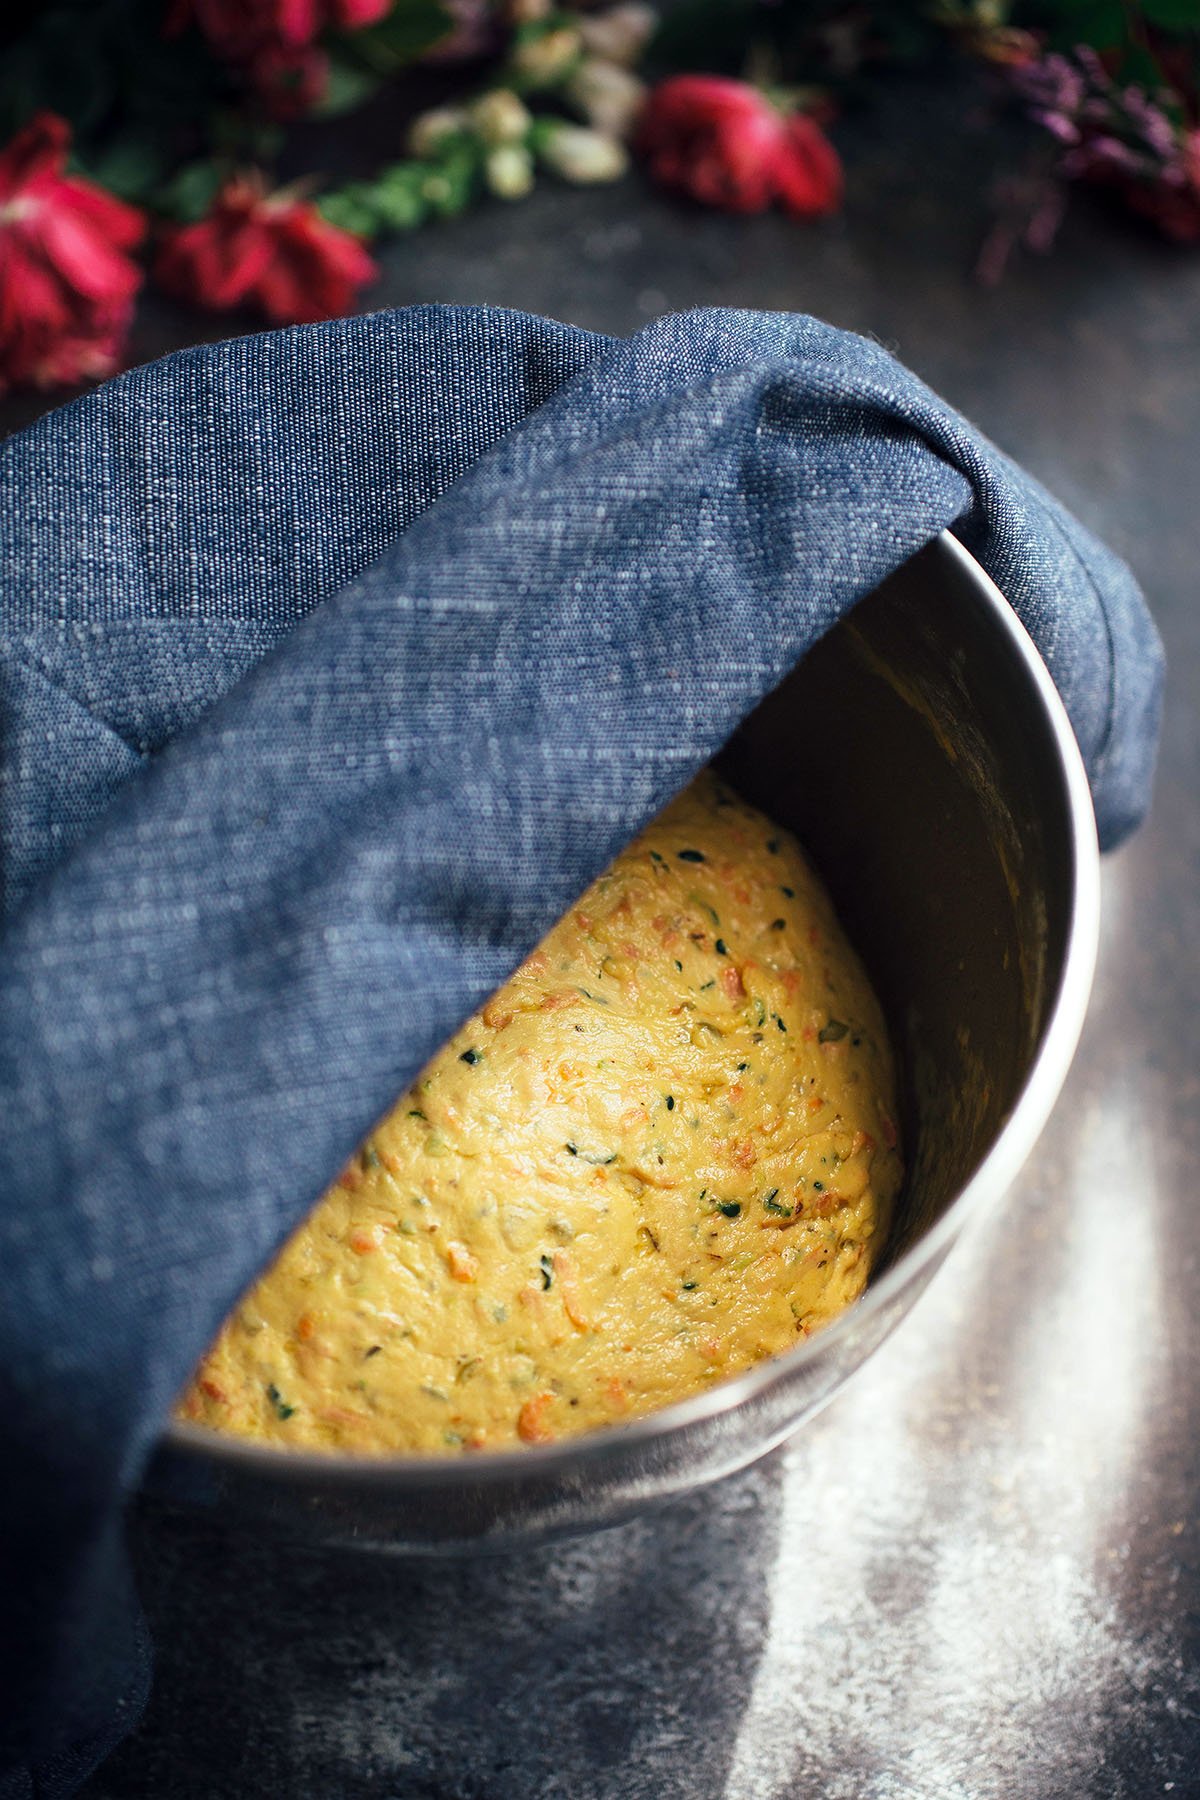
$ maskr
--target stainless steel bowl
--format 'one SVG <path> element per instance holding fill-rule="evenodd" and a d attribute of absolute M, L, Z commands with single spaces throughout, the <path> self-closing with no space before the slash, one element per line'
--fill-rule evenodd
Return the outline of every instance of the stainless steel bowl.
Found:
<path fill-rule="evenodd" d="M 345 1458 L 259 1447 L 176 1422 L 167 1428 L 149 1478 L 155 1491 L 286 1530 L 410 1553 L 492 1548 L 613 1523 L 649 1502 L 736 1471 L 775 1446 L 828 1400 L 912 1307 L 970 1217 L 1002 1195 L 1029 1154 L 1058 1094 L 1078 1038 L 1090 988 L 1098 932 L 1099 856 L 1087 782 L 1067 716 L 1036 650 L 998 591 L 966 552 L 945 533 L 858 606 L 758 708 L 721 756 L 725 773 L 746 796 L 799 834 L 824 874 L 886 1007 L 902 1067 L 908 1176 L 888 1254 L 863 1299 L 824 1333 L 701 1396 L 628 1424 L 553 1445 L 473 1458 Z"/>

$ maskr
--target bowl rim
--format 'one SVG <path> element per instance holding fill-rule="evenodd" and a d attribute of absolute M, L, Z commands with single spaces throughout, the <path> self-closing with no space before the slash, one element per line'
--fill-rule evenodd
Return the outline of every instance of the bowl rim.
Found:
<path fill-rule="evenodd" d="M 1030 678 L 1058 752 L 1069 823 L 1070 925 L 1062 968 L 1041 1041 L 1012 1110 L 982 1161 L 936 1222 L 877 1278 L 855 1303 L 813 1337 L 703 1392 L 635 1418 L 550 1443 L 471 1455 L 370 1454 L 291 1448 L 238 1438 L 192 1422 L 169 1418 L 157 1442 L 160 1449 L 265 1477 L 284 1486 L 378 1487 L 416 1492 L 450 1484 L 493 1485 L 580 1468 L 655 1440 L 667 1439 L 738 1409 L 860 1328 L 864 1319 L 881 1311 L 925 1269 L 939 1261 L 973 1216 L 1008 1190 L 1032 1150 L 1060 1094 L 1083 1028 L 1099 946 L 1100 866 L 1095 815 L 1083 759 L 1064 704 L 1040 654 L 1015 611 L 975 557 L 946 529 L 924 547 L 941 553 L 970 583 L 1009 637 Z"/>

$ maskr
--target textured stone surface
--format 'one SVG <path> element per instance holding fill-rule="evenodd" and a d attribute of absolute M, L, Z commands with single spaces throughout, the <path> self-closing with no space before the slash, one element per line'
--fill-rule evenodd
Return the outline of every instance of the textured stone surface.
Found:
<path fill-rule="evenodd" d="M 1200 1315 L 1195 1303 L 1200 1221 L 1194 1199 L 1200 1121 L 1200 821 L 1194 700 L 1200 669 L 1195 491 L 1200 455 L 1200 261 L 1079 205 L 1052 260 L 1020 262 L 997 293 L 981 293 L 968 276 L 984 217 L 982 147 L 960 141 L 919 90 L 901 91 L 882 113 L 846 126 L 854 145 L 846 217 L 814 229 L 681 211 L 630 183 L 587 194 L 545 190 L 519 209 L 494 208 L 390 249 L 378 304 L 433 299 L 504 302 L 622 333 L 663 309 L 703 302 L 804 310 L 878 336 L 1035 472 L 1133 563 L 1169 645 L 1170 685 L 1159 794 L 1151 824 L 1105 868 L 1106 917 L 1095 996 L 1074 1070 L 1037 1155 L 1002 1208 L 961 1245 L 925 1300 L 853 1386 L 785 1450 L 746 1475 L 595 1539 L 484 1563 L 410 1565 L 215 1536 L 188 1521 L 144 1512 L 133 1532 L 159 1663 L 145 1724 L 84 1790 L 90 1800 L 719 1800 L 1012 1800 L 1200 1795 L 1200 1575 L 1195 1448 L 1200 1424 Z M 144 356 L 228 327 L 151 307 L 136 348 Z M 0 413 L 12 426 L 41 408 L 19 400 Z"/>

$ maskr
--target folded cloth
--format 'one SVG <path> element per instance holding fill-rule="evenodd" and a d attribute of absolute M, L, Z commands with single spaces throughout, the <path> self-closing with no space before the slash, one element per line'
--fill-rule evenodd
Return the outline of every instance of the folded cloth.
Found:
<path fill-rule="evenodd" d="M 1106 844 L 1131 830 L 1147 804 L 1162 682 L 1159 644 L 1131 575 L 1042 490 L 880 347 L 803 317 L 708 310 L 664 319 L 624 342 L 501 310 L 420 308 L 194 349 L 125 375 L 10 440 L 0 451 L 0 853 L 4 911 L 0 918 L 0 1259 L 7 1295 L 0 1326 L 7 1473 L 0 1498 L 3 1796 L 68 1794 L 137 1714 L 146 1670 L 119 1522 L 171 1402 L 223 1315 L 431 1052 L 512 968 L 624 841 L 680 788 L 833 620 L 946 526 L 989 570 L 1041 647 L 1079 736 Z"/>

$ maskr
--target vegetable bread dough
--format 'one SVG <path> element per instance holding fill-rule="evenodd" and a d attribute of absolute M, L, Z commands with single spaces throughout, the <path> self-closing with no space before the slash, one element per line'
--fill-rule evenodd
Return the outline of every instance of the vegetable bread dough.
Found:
<path fill-rule="evenodd" d="M 227 1321 L 178 1404 L 180 1416 L 270 1443 L 344 1450 L 442 1453 L 543 1442 L 629 1418 L 698 1392 L 807 1336 L 841 1311 L 863 1289 L 900 1181 L 893 1070 L 881 1010 L 824 892 L 793 839 L 705 772 L 623 851 L 513 975 L 432 1060 Z"/>

